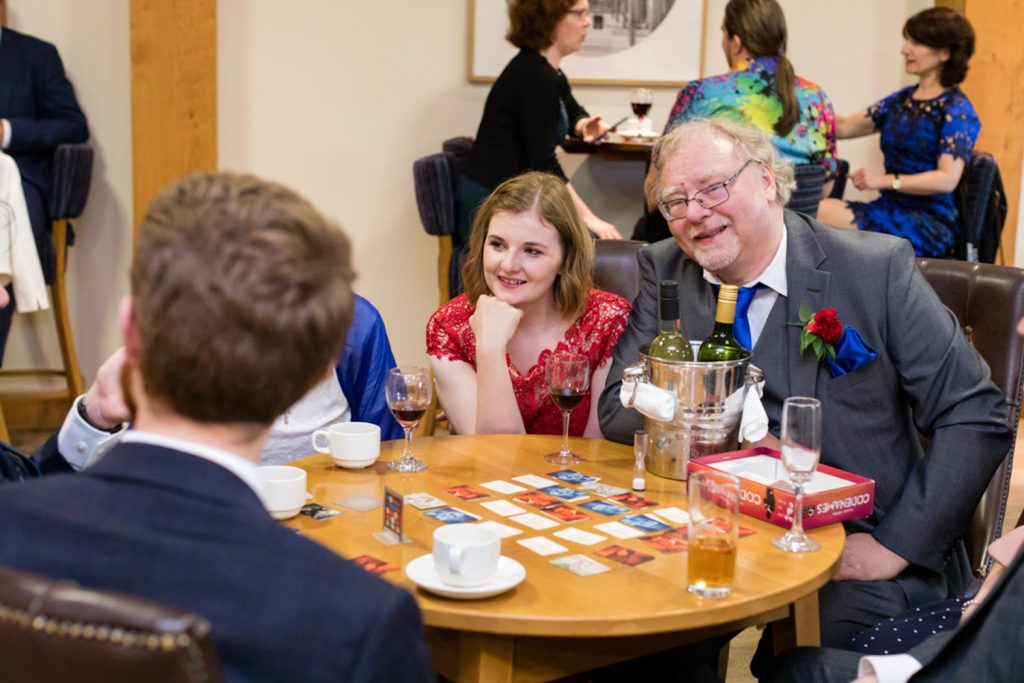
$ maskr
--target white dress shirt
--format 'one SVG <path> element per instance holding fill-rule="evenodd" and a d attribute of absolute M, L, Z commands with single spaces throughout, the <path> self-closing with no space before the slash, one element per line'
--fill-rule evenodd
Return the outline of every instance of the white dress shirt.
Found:
<path fill-rule="evenodd" d="M 788 240 L 787 231 L 783 228 L 781 240 L 775 255 L 764 271 L 755 278 L 741 286 L 750 287 L 760 283 L 766 286 L 756 292 L 748 310 L 747 314 L 751 335 L 751 346 L 755 346 L 764 328 L 773 306 L 780 295 L 784 297 L 788 295 L 788 283 L 786 273 L 786 261 Z M 716 285 L 721 285 L 722 281 L 705 268 L 703 275 L 705 280 Z"/>

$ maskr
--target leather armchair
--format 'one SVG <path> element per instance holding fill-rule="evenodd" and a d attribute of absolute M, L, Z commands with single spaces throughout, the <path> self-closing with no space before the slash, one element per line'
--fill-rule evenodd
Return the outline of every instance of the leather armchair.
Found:
<path fill-rule="evenodd" d="M 941 300 L 957 317 L 967 337 L 989 365 L 993 382 L 1003 391 L 1008 405 L 1014 437 L 1003 464 L 997 469 L 972 518 L 964 538 L 973 571 L 978 576 L 986 573 L 990 564 L 986 550 L 989 543 L 1001 535 L 1008 498 L 1016 432 L 1020 416 L 1024 363 L 1024 340 L 1016 332 L 1016 324 L 1024 315 L 1024 270 L 1018 268 L 949 260 L 917 259 L 918 266 Z"/>
<path fill-rule="evenodd" d="M 148 683 L 219 682 L 223 680 L 210 633 L 210 624 L 201 616 L 144 599 L 110 592 L 85 589 L 72 582 L 55 580 L 0 566 L 0 659 L 3 663 L 3 679 L 23 683 L 95 683 L 115 681 L 144 681 Z"/>

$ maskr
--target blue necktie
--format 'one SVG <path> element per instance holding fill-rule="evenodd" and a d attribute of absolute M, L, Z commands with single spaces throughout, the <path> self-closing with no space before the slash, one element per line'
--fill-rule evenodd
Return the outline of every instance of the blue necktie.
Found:
<path fill-rule="evenodd" d="M 750 305 L 757 291 L 765 287 L 764 283 L 758 283 L 750 287 L 741 287 L 738 291 L 734 322 L 734 337 L 739 344 L 745 348 L 752 351 L 751 331 L 749 321 L 747 316 Z"/>

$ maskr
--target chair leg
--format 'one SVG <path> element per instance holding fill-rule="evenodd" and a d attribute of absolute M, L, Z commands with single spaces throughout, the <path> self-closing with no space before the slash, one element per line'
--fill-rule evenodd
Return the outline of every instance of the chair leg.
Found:
<path fill-rule="evenodd" d="M 442 235 L 438 237 L 439 243 L 438 271 L 439 295 L 439 305 L 443 305 L 451 299 L 451 293 L 449 290 L 449 266 L 452 256 L 452 239 L 450 235 Z"/>
<path fill-rule="evenodd" d="M 0 407 L 0 440 L 5 442 L 10 443 L 10 436 L 7 427 L 5 418 L 3 412 L 2 407 Z"/>
<path fill-rule="evenodd" d="M 67 221 L 62 219 L 53 222 L 53 237 L 57 258 L 55 279 L 51 287 L 51 296 L 58 337 L 69 395 L 72 400 L 76 397 L 84 393 L 84 384 L 79 367 L 69 318 L 65 279 L 67 240 Z"/>

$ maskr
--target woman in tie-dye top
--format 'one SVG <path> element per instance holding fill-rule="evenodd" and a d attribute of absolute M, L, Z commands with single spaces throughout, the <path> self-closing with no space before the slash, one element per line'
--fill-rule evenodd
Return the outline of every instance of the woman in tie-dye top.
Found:
<path fill-rule="evenodd" d="M 722 29 L 722 47 L 730 67 L 729 73 L 691 81 L 679 94 L 667 122 L 665 134 L 685 120 L 703 117 L 723 117 L 758 127 L 766 134 L 782 156 L 797 165 L 821 164 L 826 170 L 826 192 L 837 171 L 834 113 L 830 100 L 819 86 L 796 75 L 786 55 L 787 31 L 784 14 L 776 0 L 730 0 L 726 6 Z M 644 186 L 650 212 L 634 229 L 633 238 L 656 241 L 669 235 L 667 227 L 655 208 L 658 198 L 653 195 L 656 180 L 650 172 Z"/>

